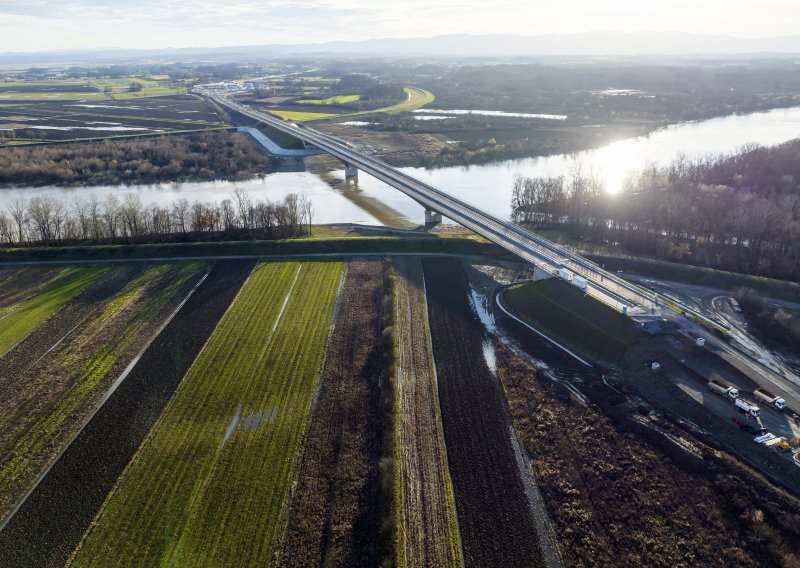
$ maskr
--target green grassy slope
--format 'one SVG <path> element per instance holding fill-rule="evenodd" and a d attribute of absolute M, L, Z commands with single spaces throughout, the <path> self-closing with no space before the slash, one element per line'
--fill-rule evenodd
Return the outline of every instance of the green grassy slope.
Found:
<path fill-rule="evenodd" d="M 635 337 L 638 332 L 635 322 L 628 317 L 616 311 L 587 295 L 577 288 L 561 280 L 553 278 L 524 284 L 504 291 L 502 298 L 505 304 L 519 317 L 581 352 L 606 362 L 614 362 L 622 356 L 626 347 Z"/>

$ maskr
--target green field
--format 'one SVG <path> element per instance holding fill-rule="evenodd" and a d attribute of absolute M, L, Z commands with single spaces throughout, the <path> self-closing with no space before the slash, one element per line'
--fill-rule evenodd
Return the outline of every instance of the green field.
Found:
<path fill-rule="evenodd" d="M 419 109 L 435 101 L 435 96 L 428 91 L 414 87 L 405 87 L 404 91 L 408 95 L 406 100 L 391 106 L 376 109 L 340 114 L 277 110 L 267 111 L 284 119 L 298 122 L 320 120 L 334 118 L 349 118 L 377 113 L 392 113 L 407 112 Z M 358 94 L 341 97 L 332 97 L 328 99 L 319 99 L 296 101 L 305 104 L 340 104 L 358 99 L 343 100 L 354 96 L 360 98 Z"/>
<path fill-rule="evenodd" d="M 327 99 L 307 99 L 294 101 L 298 104 L 325 105 L 344 104 L 359 101 L 361 97 L 358 93 L 353 95 L 338 95 L 326 98 Z"/>
<path fill-rule="evenodd" d="M 0 319 L 0 355 L 4 354 L 48 318 L 90 284 L 107 269 L 93 266 L 91 267 L 79 267 L 66 269 L 63 273 L 46 285 L 38 294 L 21 302 L 14 306 L 8 315 Z"/>
<path fill-rule="evenodd" d="M 317 120 L 339 116 L 340 115 L 329 113 L 323 113 L 299 111 L 295 111 L 273 110 L 271 109 L 267 111 L 285 120 L 289 120 L 299 122 Z"/>
<path fill-rule="evenodd" d="M 174 95 L 186 93 L 187 89 L 183 87 L 153 86 L 155 87 L 145 87 L 140 91 L 131 92 L 127 91 L 112 94 L 113 98 L 119 100 L 139 98 Z"/>
<path fill-rule="evenodd" d="M 623 354 L 627 345 L 633 341 L 639 332 L 633 320 L 587 295 L 577 288 L 559 279 L 551 279 L 527 283 L 505 290 L 502 295 L 503 302 L 514 314 L 553 337 L 583 353 L 607 363 L 617 361 Z"/>
<path fill-rule="evenodd" d="M 157 81 L 150 79 L 145 79 L 138 77 L 124 77 L 118 78 L 93 79 L 90 81 L 102 89 L 110 89 L 111 96 L 115 99 L 126 99 L 180 94 L 186 91 L 184 87 L 179 88 L 163 85 Z M 141 90 L 137 91 L 129 91 L 132 82 L 141 85 Z"/>
<path fill-rule="evenodd" d="M 102 94 L 98 92 L 43 92 L 23 92 L 19 93 L 7 92 L 0 92 L 0 100 L 98 100 L 104 98 Z"/>
<path fill-rule="evenodd" d="M 257 266 L 194 363 L 148 438 L 117 484 L 70 561 L 70 566 L 265 566 L 270 564 L 272 548 L 282 529 L 290 481 L 308 419 L 312 397 L 318 385 L 342 264 L 336 263 L 268 263 Z"/>

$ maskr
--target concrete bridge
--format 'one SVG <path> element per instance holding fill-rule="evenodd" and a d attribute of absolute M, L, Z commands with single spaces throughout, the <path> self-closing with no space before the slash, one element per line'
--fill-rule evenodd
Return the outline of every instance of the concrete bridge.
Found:
<path fill-rule="evenodd" d="M 645 316 L 659 313 L 661 304 L 656 294 L 647 289 L 627 281 L 601 268 L 586 258 L 510 222 L 493 216 L 441 190 L 427 184 L 371 156 L 357 150 L 348 143 L 298 123 L 287 122 L 214 94 L 206 95 L 215 102 L 286 133 L 341 160 L 345 166 L 345 178 L 353 178 L 361 170 L 406 194 L 425 208 L 425 222 L 438 222 L 444 216 L 470 229 L 526 261 L 556 276 L 563 267 L 588 281 L 587 292 L 598 297 L 605 302 L 633 316 Z"/>

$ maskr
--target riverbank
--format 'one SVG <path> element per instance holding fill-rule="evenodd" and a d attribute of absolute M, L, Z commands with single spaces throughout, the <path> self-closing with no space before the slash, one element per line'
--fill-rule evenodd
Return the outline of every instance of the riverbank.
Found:
<path fill-rule="evenodd" d="M 373 149 L 376 155 L 395 167 L 435 167 L 468 166 L 508 160 L 565 154 L 598 148 L 615 141 L 645 135 L 665 125 L 659 122 L 634 122 L 585 126 L 565 125 L 559 121 L 549 125 L 546 120 L 534 125 L 519 125 L 488 120 L 488 124 L 475 124 L 474 119 L 458 117 L 454 121 L 465 122 L 462 128 L 454 127 L 445 130 L 410 128 L 384 128 L 378 123 L 367 121 L 336 123 L 329 122 L 315 124 L 314 128 L 356 144 Z M 330 162 L 321 157 L 311 160 L 312 169 L 316 163 L 325 164 L 319 169 L 330 168 Z"/>

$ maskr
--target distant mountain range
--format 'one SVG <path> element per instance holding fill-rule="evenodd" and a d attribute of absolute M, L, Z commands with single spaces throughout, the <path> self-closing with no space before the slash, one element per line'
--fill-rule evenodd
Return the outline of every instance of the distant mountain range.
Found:
<path fill-rule="evenodd" d="M 320 55 L 365 57 L 386 56 L 498 57 L 610 56 L 723 55 L 800 55 L 800 35 L 757 38 L 746 38 L 673 32 L 592 32 L 560 35 L 552 34 L 531 36 L 509 35 L 446 35 L 427 38 L 393 38 L 358 41 L 341 41 L 317 44 L 279 44 L 255 46 L 137 50 L 93 50 L 29 53 L 0 53 L 0 63 L 17 64 L 80 62 L 113 62 L 138 59 L 173 61 L 192 60 L 226 61 L 275 56 L 301 56 Z"/>

